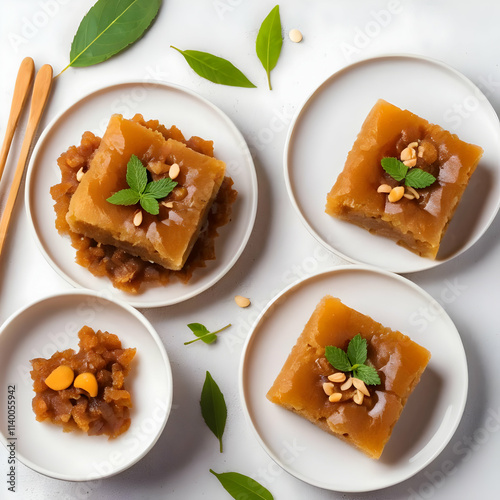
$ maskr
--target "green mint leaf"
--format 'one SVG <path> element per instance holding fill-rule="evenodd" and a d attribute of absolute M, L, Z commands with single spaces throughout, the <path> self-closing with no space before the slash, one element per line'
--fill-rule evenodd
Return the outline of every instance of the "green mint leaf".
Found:
<path fill-rule="evenodd" d="M 361 334 L 358 334 L 354 337 L 353 337 L 349 343 L 347 350 L 347 354 L 351 364 L 354 365 L 358 364 L 361 365 L 365 363 L 367 356 L 367 343 L 366 339 L 362 338 Z"/>
<path fill-rule="evenodd" d="M 173 46 L 170 47 L 181 53 L 191 68 L 200 76 L 214 83 L 231 86 L 251 88 L 257 87 L 247 79 L 244 74 L 230 62 L 224 59 L 206 52 L 191 50 L 181 50 Z"/>
<path fill-rule="evenodd" d="M 145 189 L 144 194 L 148 194 L 152 195 L 156 199 L 161 199 L 167 197 L 171 192 L 171 191 L 179 184 L 168 177 L 159 180 L 148 183 Z"/>
<path fill-rule="evenodd" d="M 353 372 L 353 376 L 360 379 L 368 385 L 377 385 L 381 384 L 381 381 L 377 371 L 374 367 L 362 364 L 356 368 Z"/>
<path fill-rule="evenodd" d="M 258 57 L 266 71 L 269 86 L 269 90 L 272 90 L 270 75 L 271 71 L 276 65 L 278 61 L 283 43 L 282 32 L 279 10 L 279 5 L 276 5 L 267 16 L 262 23 L 257 36 L 256 43 L 256 52 Z"/>
<path fill-rule="evenodd" d="M 70 63 L 61 72 L 65 71 L 69 67 L 87 67 L 105 61 L 139 39 L 150 25 L 157 14 L 162 0 L 98 0 L 82 20 L 71 45 L 70 56 Z"/>
<path fill-rule="evenodd" d="M 414 188 L 419 189 L 427 187 L 434 183 L 437 179 L 433 175 L 421 169 L 417 168 L 413 168 L 406 174 L 405 183 L 406 185 Z"/>
<path fill-rule="evenodd" d="M 399 182 L 403 180 L 407 174 L 408 168 L 404 163 L 400 161 L 396 158 L 390 157 L 386 157 L 381 160 L 381 164 L 385 172 L 387 173 L 397 181 Z"/>
<path fill-rule="evenodd" d="M 231 323 L 218 330 L 214 332 L 210 332 L 205 326 L 199 323 L 192 323 L 187 325 L 191 330 L 198 338 L 184 343 L 184 345 L 188 345 L 200 340 L 208 344 L 212 343 L 217 339 L 217 334 L 230 327 Z"/>
<path fill-rule="evenodd" d="M 151 195 L 147 194 L 148 195 L 142 195 L 140 198 L 140 204 L 143 209 L 147 212 L 153 215 L 158 215 L 159 211 L 159 204 L 157 200 Z"/>
<path fill-rule="evenodd" d="M 205 422 L 209 428 L 219 440 L 221 453 L 223 452 L 222 437 L 224 432 L 227 416 L 227 409 L 223 394 L 209 372 L 207 370 L 206 376 L 201 395 L 200 403 L 202 415 Z"/>
<path fill-rule="evenodd" d="M 115 193 L 105 201 L 117 205 L 134 205 L 138 203 L 140 196 L 135 190 L 131 189 L 124 189 Z"/>
<path fill-rule="evenodd" d="M 148 182 L 147 170 L 137 156 L 132 155 L 127 164 L 126 180 L 130 188 L 136 191 L 141 195 L 144 191 Z"/>
<path fill-rule="evenodd" d="M 345 372 L 351 372 L 352 368 L 347 355 L 343 350 L 337 347 L 333 346 L 325 346 L 325 356 L 331 365 L 338 370 Z"/>
<path fill-rule="evenodd" d="M 253 479 L 245 475 L 235 472 L 217 473 L 210 469 L 210 471 L 219 481 L 224 488 L 234 499 L 257 500 L 274 500 L 272 494 L 262 485 Z"/>

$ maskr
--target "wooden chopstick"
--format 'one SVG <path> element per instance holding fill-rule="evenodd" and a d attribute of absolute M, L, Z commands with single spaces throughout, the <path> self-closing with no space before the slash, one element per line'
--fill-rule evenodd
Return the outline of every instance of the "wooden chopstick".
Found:
<path fill-rule="evenodd" d="M 11 107 L 4 140 L 0 153 L 0 180 L 1 180 L 13 137 L 15 131 L 20 117 L 21 112 L 24 107 L 33 79 L 34 73 L 34 63 L 32 58 L 26 57 L 21 63 L 16 80 Z"/>
<path fill-rule="evenodd" d="M 15 173 L 1 220 L 0 221 L 0 256 L 5 242 L 8 228 L 11 217 L 30 151 L 32 142 L 50 93 L 52 82 L 53 71 L 51 66 L 47 64 L 43 66 L 38 72 L 35 79 L 28 123 Z"/>

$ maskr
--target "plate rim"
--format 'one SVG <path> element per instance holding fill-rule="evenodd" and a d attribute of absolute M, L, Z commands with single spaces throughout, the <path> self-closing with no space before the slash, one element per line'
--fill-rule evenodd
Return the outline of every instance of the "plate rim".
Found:
<path fill-rule="evenodd" d="M 296 125 L 305 109 L 312 101 L 316 93 L 322 89 L 331 81 L 345 73 L 359 66 L 379 60 L 388 59 L 405 59 L 426 62 L 446 70 L 458 77 L 468 85 L 487 103 L 490 113 L 495 121 L 500 134 L 500 118 L 494 109 L 491 103 L 484 93 L 475 83 L 462 73 L 444 61 L 431 57 L 418 54 L 406 53 L 395 53 L 391 52 L 361 59 L 345 66 L 335 71 L 320 82 L 307 96 L 299 106 L 290 124 L 285 141 L 283 159 L 283 172 L 289 200 L 302 223 L 308 231 L 324 248 L 350 263 L 359 265 L 378 266 L 354 258 L 333 247 L 310 225 L 301 211 L 292 187 L 291 177 L 288 159 L 290 154 L 291 140 Z M 408 274 L 425 271 L 434 268 L 451 260 L 467 251 L 481 238 L 491 225 L 500 209 L 500 197 L 496 205 L 482 231 L 473 239 L 468 241 L 466 245 L 446 259 L 440 260 L 433 260 L 422 257 L 423 265 L 417 268 L 405 267 L 396 269 L 380 268 L 398 274 Z"/>
<path fill-rule="evenodd" d="M 468 396 L 469 378 L 469 373 L 466 353 L 461 336 L 453 321 L 442 306 L 425 290 L 404 276 L 369 265 L 347 264 L 327 268 L 307 277 L 298 279 L 276 294 L 266 305 L 250 328 L 241 353 L 238 377 L 239 395 L 246 423 L 251 429 L 253 436 L 271 459 L 280 467 L 294 477 L 306 483 L 326 490 L 347 493 L 358 493 L 376 491 L 402 483 L 422 471 L 440 455 L 454 436 L 463 416 Z M 367 272 L 381 275 L 399 282 L 411 288 L 425 298 L 438 304 L 440 313 L 453 329 L 461 352 L 461 365 L 463 363 L 465 384 L 460 399 L 455 420 L 452 426 L 448 428 L 448 434 L 433 454 L 407 476 L 376 487 L 357 487 L 336 489 L 330 485 L 308 478 L 303 474 L 291 468 L 287 463 L 282 461 L 270 448 L 256 429 L 249 412 L 245 388 L 245 375 L 248 353 L 255 339 L 256 331 L 272 306 L 298 286 L 306 286 L 306 281 L 315 280 L 325 275 L 341 273 L 346 271 Z"/>
<path fill-rule="evenodd" d="M 184 93 L 197 100 L 219 115 L 237 137 L 243 153 L 251 165 L 250 173 L 252 190 L 251 205 L 251 210 L 247 212 L 249 222 L 237 249 L 220 272 L 198 288 L 168 300 L 154 300 L 146 302 L 134 301 L 134 295 L 130 294 L 130 299 L 117 297 L 115 298 L 137 308 L 147 309 L 168 306 L 184 302 L 204 292 L 213 286 L 225 276 L 234 266 L 247 246 L 255 224 L 258 205 L 258 180 L 254 161 L 246 140 L 239 129 L 224 111 L 200 94 L 184 86 L 168 82 L 145 79 L 127 79 L 100 86 L 77 98 L 68 105 L 59 111 L 43 130 L 31 154 L 27 171 L 24 193 L 25 210 L 28 220 L 29 231 L 34 239 L 37 247 L 52 269 L 69 284 L 77 289 L 88 289 L 84 285 L 80 284 L 59 267 L 45 249 L 38 235 L 34 222 L 30 198 L 34 184 L 33 179 L 33 174 L 35 170 L 35 161 L 39 151 L 51 131 L 65 114 L 85 100 L 90 98 L 94 95 L 123 86 L 138 85 L 160 87 Z M 111 292 L 117 292 L 116 288 L 112 287 Z M 106 284 L 112 285 L 107 279 Z"/>
<path fill-rule="evenodd" d="M 166 383 L 169 388 L 168 398 L 165 402 L 166 406 L 165 417 L 152 441 L 144 451 L 135 457 L 131 462 L 127 462 L 109 474 L 96 474 L 93 478 L 85 477 L 72 478 L 66 474 L 55 473 L 25 457 L 20 451 L 16 449 L 16 459 L 26 466 L 38 473 L 51 478 L 74 482 L 83 482 L 102 479 L 114 476 L 132 467 L 145 457 L 153 448 L 163 433 L 172 409 L 173 397 L 173 378 L 171 364 L 164 345 L 158 333 L 151 323 L 143 314 L 126 302 L 101 294 L 89 289 L 71 289 L 50 294 L 32 301 L 28 304 L 13 312 L 0 326 L 0 338 L 9 327 L 15 321 L 29 309 L 46 301 L 55 300 L 62 297 L 81 295 L 107 301 L 132 315 L 143 325 L 154 340 L 161 354 L 166 374 Z M 0 441 L 6 449 L 7 440 L 0 427 Z"/>

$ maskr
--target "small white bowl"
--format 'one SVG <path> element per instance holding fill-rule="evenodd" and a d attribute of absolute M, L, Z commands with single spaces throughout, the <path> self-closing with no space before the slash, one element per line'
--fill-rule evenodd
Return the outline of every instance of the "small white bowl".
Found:
<path fill-rule="evenodd" d="M 10 317 L 0 329 L 0 413 L 5 416 L 10 412 L 11 420 L 2 418 L 0 422 L 0 439 L 3 445 L 15 450 L 15 458 L 36 471 L 54 478 L 75 481 L 87 481 L 114 475 L 130 467 L 147 454 L 162 433 L 170 411 L 172 400 L 172 375 L 168 358 L 160 338 L 150 323 L 132 307 L 90 291 L 72 291 L 49 296 L 27 306 Z M 78 352 L 78 332 L 84 325 L 116 334 L 122 342 L 123 348 L 137 348 L 132 368 L 124 386 L 132 393 L 131 427 L 118 438 L 108 440 L 107 436 L 90 436 L 82 432 L 65 433 L 60 426 L 45 422 L 38 422 L 32 409 L 33 389 L 30 374 L 31 367 L 30 360 L 39 357 L 48 358 L 55 352 L 71 348 Z"/>

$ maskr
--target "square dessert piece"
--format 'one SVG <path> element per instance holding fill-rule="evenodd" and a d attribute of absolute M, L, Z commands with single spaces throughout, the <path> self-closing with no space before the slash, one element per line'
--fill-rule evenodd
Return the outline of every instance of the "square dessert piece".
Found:
<path fill-rule="evenodd" d="M 358 448 L 372 458 L 378 459 L 385 446 L 409 396 L 413 391 L 430 359 L 430 353 L 401 333 L 387 328 L 370 318 L 346 306 L 338 299 L 327 295 L 320 302 L 313 313 L 270 390 L 266 396 L 269 400 L 304 417 L 322 429 Z M 359 334 L 367 343 L 367 354 L 366 365 L 374 367 L 379 375 L 381 384 L 364 386 L 370 395 L 359 398 L 358 389 L 353 386 L 345 387 L 345 381 L 349 382 L 349 374 L 344 382 L 342 372 L 335 370 L 325 357 L 325 346 L 335 346 L 345 351 L 351 339 Z M 333 392 L 340 399 L 333 403 L 329 394 Z"/>
<path fill-rule="evenodd" d="M 120 115 L 113 115 L 99 146 L 71 200 L 66 219 L 72 231 L 82 234 L 103 244 L 113 245 L 145 260 L 159 264 L 167 269 L 178 270 L 182 268 L 207 218 L 208 213 L 224 178 L 225 164 L 221 161 L 193 150 L 177 140 L 164 138 L 159 132 L 146 127 L 135 121 L 125 119 Z M 170 167 L 175 163 L 180 167 L 180 173 L 174 178 L 178 184 L 164 200 L 160 200 L 160 211 L 158 215 L 153 215 L 143 210 L 141 224 L 135 225 L 133 220 L 140 205 L 126 206 L 112 204 L 106 200 L 116 192 L 129 187 L 126 180 L 127 165 L 132 155 L 137 156 L 149 171 L 151 180 L 157 180 L 168 176 Z"/>
<path fill-rule="evenodd" d="M 344 167 L 327 197 L 326 213 L 357 225 L 374 233 L 393 239 L 400 245 L 424 257 L 436 258 L 443 235 L 456 209 L 464 191 L 483 153 L 480 147 L 464 142 L 455 135 L 406 110 L 402 110 L 380 98 L 369 113 L 348 156 Z M 437 179 L 429 187 L 413 189 L 401 187 L 389 196 L 389 192 L 393 187 L 404 186 L 406 180 L 397 181 L 382 168 L 381 160 L 387 157 L 404 161 L 410 170 L 415 167 L 431 174 Z"/>

